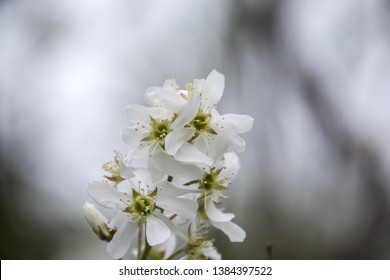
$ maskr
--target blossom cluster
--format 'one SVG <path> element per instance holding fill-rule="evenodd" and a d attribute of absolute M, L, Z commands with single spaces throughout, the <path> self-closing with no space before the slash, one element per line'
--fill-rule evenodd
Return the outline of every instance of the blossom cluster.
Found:
<path fill-rule="evenodd" d="M 245 150 L 245 140 L 239 135 L 250 130 L 253 125 L 253 120 L 249 115 L 228 114 L 220 115 L 217 110 L 217 106 L 222 96 L 225 84 L 224 76 L 214 69 L 206 79 L 196 79 L 181 89 L 173 79 L 166 80 L 162 87 L 152 87 L 146 90 L 145 95 L 147 106 L 130 105 L 125 109 L 130 126 L 120 129 L 122 141 L 127 144 L 129 150 L 125 156 L 116 151 L 114 160 L 102 166 L 108 174 L 103 180 L 90 183 L 88 190 L 89 196 L 99 205 L 112 210 L 114 216 L 109 220 L 90 203 L 86 202 L 83 207 L 88 222 L 99 238 L 108 242 L 107 251 L 112 258 L 118 259 L 124 257 L 128 252 L 133 254 L 139 259 L 221 259 L 220 255 L 216 249 L 212 240 L 207 235 L 209 227 L 213 227 L 225 233 L 231 242 L 242 242 L 246 236 L 245 231 L 233 221 L 235 214 L 223 212 L 222 203 L 226 196 L 225 192 L 240 169 L 240 164 L 237 153 Z"/>

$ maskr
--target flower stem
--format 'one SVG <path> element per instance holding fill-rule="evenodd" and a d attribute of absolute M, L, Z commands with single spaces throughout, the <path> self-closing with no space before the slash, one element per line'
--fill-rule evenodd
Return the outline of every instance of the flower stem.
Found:
<path fill-rule="evenodd" d="M 181 253 L 184 252 L 184 248 L 181 248 L 179 249 L 172 254 L 172 255 L 167 258 L 167 260 L 172 260 Z"/>
<path fill-rule="evenodd" d="M 151 249 L 152 248 L 146 240 L 145 242 L 145 249 L 144 251 L 141 259 L 143 260 L 147 260 L 148 257 Z"/>
<path fill-rule="evenodd" d="M 140 223 L 138 225 L 138 236 L 137 253 L 137 259 L 140 260 L 141 258 L 142 243 L 143 229 L 143 225 L 144 224 Z"/>

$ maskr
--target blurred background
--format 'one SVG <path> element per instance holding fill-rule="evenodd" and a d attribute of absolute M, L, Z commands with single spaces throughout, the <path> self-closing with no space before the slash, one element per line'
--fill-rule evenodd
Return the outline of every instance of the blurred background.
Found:
<path fill-rule="evenodd" d="M 0 8 L 0 259 L 106 259 L 105 243 L 98 240 L 84 219 L 81 206 L 86 200 L 91 201 L 86 192 L 88 182 L 103 178 L 102 164 L 113 159 L 113 149 L 126 153 L 126 146 L 119 140 L 119 129 L 126 125 L 125 105 L 135 103 L 143 104 L 143 94 L 146 87 L 162 84 L 166 78 L 175 78 L 181 86 L 195 78 L 205 78 L 213 68 L 226 76 L 225 94 L 218 108 L 221 113 L 249 114 L 255 118 L 254 129 L 243 137 L 247 140 L 247 150 L 241 154 L 242 169 L 231 188 L 227 209 L 237 214 L 235 221 L 247 231 L 247 240 L 241 244 L 230 243 L 224 234 L 213 232 L 218 248 L 226 259 L 390 259 L 390 0 L 344 0 L 322 1 L 298 0 L 183 1 L 73 0 L 1 0 Z"/>

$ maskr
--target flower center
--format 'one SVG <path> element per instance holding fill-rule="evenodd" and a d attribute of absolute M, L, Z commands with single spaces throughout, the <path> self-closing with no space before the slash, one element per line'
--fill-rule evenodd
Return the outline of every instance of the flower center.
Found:
<path fill-rule="evenodd" d="M 148 216 L 153 212 L 155 205 L 154 201 L 151 197 L 139 195 L 134 201 L 133 208 L 134 212 L 140 216 Z"/>
<path fill-rule="evenodd" d="M 209 172 L 211 173 L 206 173 L 203 177 L 201 181 L 200 188 L 209 193 L 215 190 L 224 190 L 227 188 L 223 185 L 225 181 L 224 179 L 218 180 L 217 178 L 221 170 L 213 170 Z"/>
<path fill-rule="evenodd" d="M 127 207 L 124 211 L 125 212 L 135 217 L 136 219 L 137 220 L 142 222 L 145 221 L 148 216 L 152 214 L 155 208 L 155 205 L 156 191 L 148 195 L 143 195 L 133 190 L 132 194 L 133 196 L 133 203 Z"/>
<path fill-rule="evenodd" d="M 172 130 L 170 127 L 171 120 L 158 120 L 151 118 L 150 124 L 151 130 L 150 135 L 145 138 L 141 141 L 153 141 L 153 140 L 158 142 L 163 149 L 164 147 L 165 142 L 165 138 Z"/>
<path fill-rule="evenodd" d="M 190 125 L 196 129 L 199 132 L 206 130 L 209 126 L 209 123 L 211 118 L 210 114 L 206 114 L 201 111 L 199 111 L 197 115 L 195 117 L 191 122 Z"/>

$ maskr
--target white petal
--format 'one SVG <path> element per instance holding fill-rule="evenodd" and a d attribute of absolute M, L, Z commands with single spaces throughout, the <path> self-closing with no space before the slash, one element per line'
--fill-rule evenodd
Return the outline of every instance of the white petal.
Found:
<path fill-rule="evenodd" d="M 168 120 L 172 118 L 173 116 L 173 111 L 158 107 L 152 107 L 147 109 L 149 116 L 150 116 L 155 119 L 166 120 Z"/>
<path fill-rule="evenodd" d="M 102 206 L 110 208 L 114 208 L 119 206 L 121 208 L 125 207 L 124 201 L 128 200 L 129 197 L 122 193 L 118 191 L 113 187 L 107 183 L 105 182 L 97 182 L 95 181 L 90 184 L 87 190 L 88 194 L 99 204 Z"/>
<path fill-rule="evenodd" d="M 208 247 L 201 250 L 201 251 L 204 255 L 210 259 L 217 260 L 221 260 L 221 254 L 215 249 L 217 248 L 212 247 Z"/>
<path fill-rule="evenodd" d="M 206 80 L 204 79 L 195 79 L 193 83 L 193 90 L 194 90 L 198 93 L 200 94 L 204 92 L 206 84 Z"/>
<path fill-rule="evenodd" d="M 146 90 L 145 94 L 145 98 L 148 103 L 153 106 L 161 106 L 171 111 L 178 112 L 182 106 L 186 103 L 185 99 L 178 94 L 174 90 L 166 88 L 156 87 L 151 87 Z"/>
<path fill-rule="evenodd" d="M 193 132 L 194 131 L 188 128 L 182 127 L 183 128 L 179 128 L 175 129 L 168 134 L 165 139 L 165 151 L 170 155 L 175 155 L 178 149 L 182 146 L 184 142 L 192 136 Z"/>
<path fill-rule="evenodd" d="M 236 224 L 232 222 L 216 222 L 210 221 L 210 222 L 215 228 L 219 229 L 225 233 L 229 238 L 231 242 L 242 242 L 244 241 L 246 237 L 246 233 L 245 232 L 241 227 Z"/>
<path fill-rule="evenodd" d="M 139 192 L 142 190 L 146 192 L 147 191 L 152 189 L 153 187 L 153 183 L 152 178 L 150 172 L 146 169 L 141 168 L 134 170 L 134 176 L 130 181 L 132 184 L 133 188 Z"/>
<path fill-rule="evenodd" d="M 181 162 L 190 163 L 199 163 L 208 165 L 212 165 L 213 163 L 212 159 L 206 155 L 201 152 L 192 145 L 188 143 L 184 143 L 180 149 L 177 152 L 174 157 L 177 160 Z"/>
<path fill-rule="evenodd" d="M 226 153 L 224 156 L 224 164 L 223 168 L 218 177 L 219 181 L 221 179 L 227 179 L 231 182 L 238 173 L 240 169 L 240 163 L 239 158 L 235 153 L 229 152 L 231 153 Z"/>
<path fill-rule="evenodd" d="M 149 124 L 150 122 L 150 117 L 148 112 L 148 108 L 140 105 L 135 104 L 133 105 L 128 105 L 126 108 L 126 113 L 128 120 L 134 124 L 139 123 L 145 124 Z"/>
<path fill-rule="evenodd" d="M 188 165 L 182 164 L 174 159 L 173 157 L 165 153 L 159 153 L 152 156 L 149 160 L 148 165 L 153 165 L 154 168 L 162 171 L 165 175 L 169 175 L 175 177 L 183 177 L 192 180 L 201 178 L 203 175 L 203 171 L 199 168 L 193 165 Z"/>
<path fill-rule="evenodd" d="M 161 244 L 157 245 L 152 249 L 155 250 L 155 251 L 164 253 L 164 255 L 163 259 L 167 259 L 170 256 L 175 252 L 177 241 L 176 243 L 176 238 L 174 235 L 170 235 L 172 236 L 165 242 Z"/>
<path fill-rule="evenodd" d="M 176 92 L 176 91 L 178 87 L 178 86 L 175 80 L 173 79 L 168 79 L 164 81 L 163 87 L 164 89 L 168 89 L 172 91 L 172 92 Z"/>
<path fill-rule="evenodd" d="M 236 134 L 232 134 L 231 137 L 231 150 L 237 152 L 242 152 L 244 151 L 246 147 L 246 143 L 244 139 L 238 135 Z"/>
<path fill-rule="evenodd" d="M 218 104 L 222 96 L 225 84 L 225 80 L 224 75 L 220 73 L 215 70 L 213 70 L 208 76 L 206 81 L 205 90 L 205 95 L 201 97 L 205 98 L 204 99 L 204 103 L 206 111 L 209 111 Z"/>
<path fill-rule="evenodd" d="M 193 193 L 194 191 L 192 190 L 180 189 L 172 185 L 171 183 L 167 182 L 160 182 L 155 184 L 160 188 L 160 191 L 158 193 L 158 198 L 171 198 L 181 196 L 189 193 Z"/>
<path fill-rule="evenodd" d="M 107 246 L 107 250 L 110 255 L 113 259 L 119 259 L 123 257 L 125 255 L 129 248 L 133 239 L 135 236 L 137 231 L 135 226 L 127 220 L 125 220 L 121 225 L 118 230 L 114 235 L 113 239 L 111 240 Z"/>
<path fill-rule="evenodd" d="M 227 222 L 232 220 L 235 216 L 234 214 L 230 213 L 225 213 L 221 210 L 216 207 L 214 203 L 210 198 L 207 202 L 206 207 L 206 213 L 208 217 L 211 221 L 220 222 Z"/>
<path fill-rule="evenodd" d="M 222 118 L 225 123 L 225 125 L 230 127 L 234 133 L 240 134 L 245 133 L 251 130 L 253 126 L 254 120 L 253 118 L 247 115 L 231 114 L 226 114 L 222 116 Z"/>
<path fill-rule="evenodd" d="M 187 104 L 181 108 L 182 109 L 178 112 L 178 116 L 176 119 L 172 124 L 172 127 L 176 128 L 180 128 L 183 127 L 189 123 L 194 119 L 198 112 L 200 108 L 201 104 L 201 99 L 199 94 L 195 92 L 194 91 L 191 95 L 189 100 Z"/>
<path fill-rule="evenodd" d="M 154 246 L 162 243 L 168 240 L 168 239 L 171 235 L 171 232 L 168 226 L 163 222 L 159 219 L 153 216 L 149 216 L 146 223 L 146 236 L 148 243 L 152 246 Z"/>
<path fill-rule="evenodd" d="M 134 175 L 134 174 L 131 168 L 127 165 L 126 164 L 123 160 L 119 160 L 120 171 L 121 175 L 122 178 L 129 179 L 133 177 Z"/>
<path fill-rule="evenodd" d="M 167 210 L 179 216 L 184 218 L 191 219 L 195 218 L 198 205 L 195 201 L 189 199 L 183 198 L 167 198 L 163 199 L 159 199 L 157 202 L 157 205 L 162 208 Z"/>
<path fill-rule="evenodd" d="M 139 130 L 135 130 L 135 127 L 129 128 L 130 127 L 125 127 L 120 130 L 120 132 L 121 140 L 126 144 L 129 146 L 129 151 L 130 153 L 136 150 L 142 139 L 146 137 L 147 136 L 147 132 Z"/>

